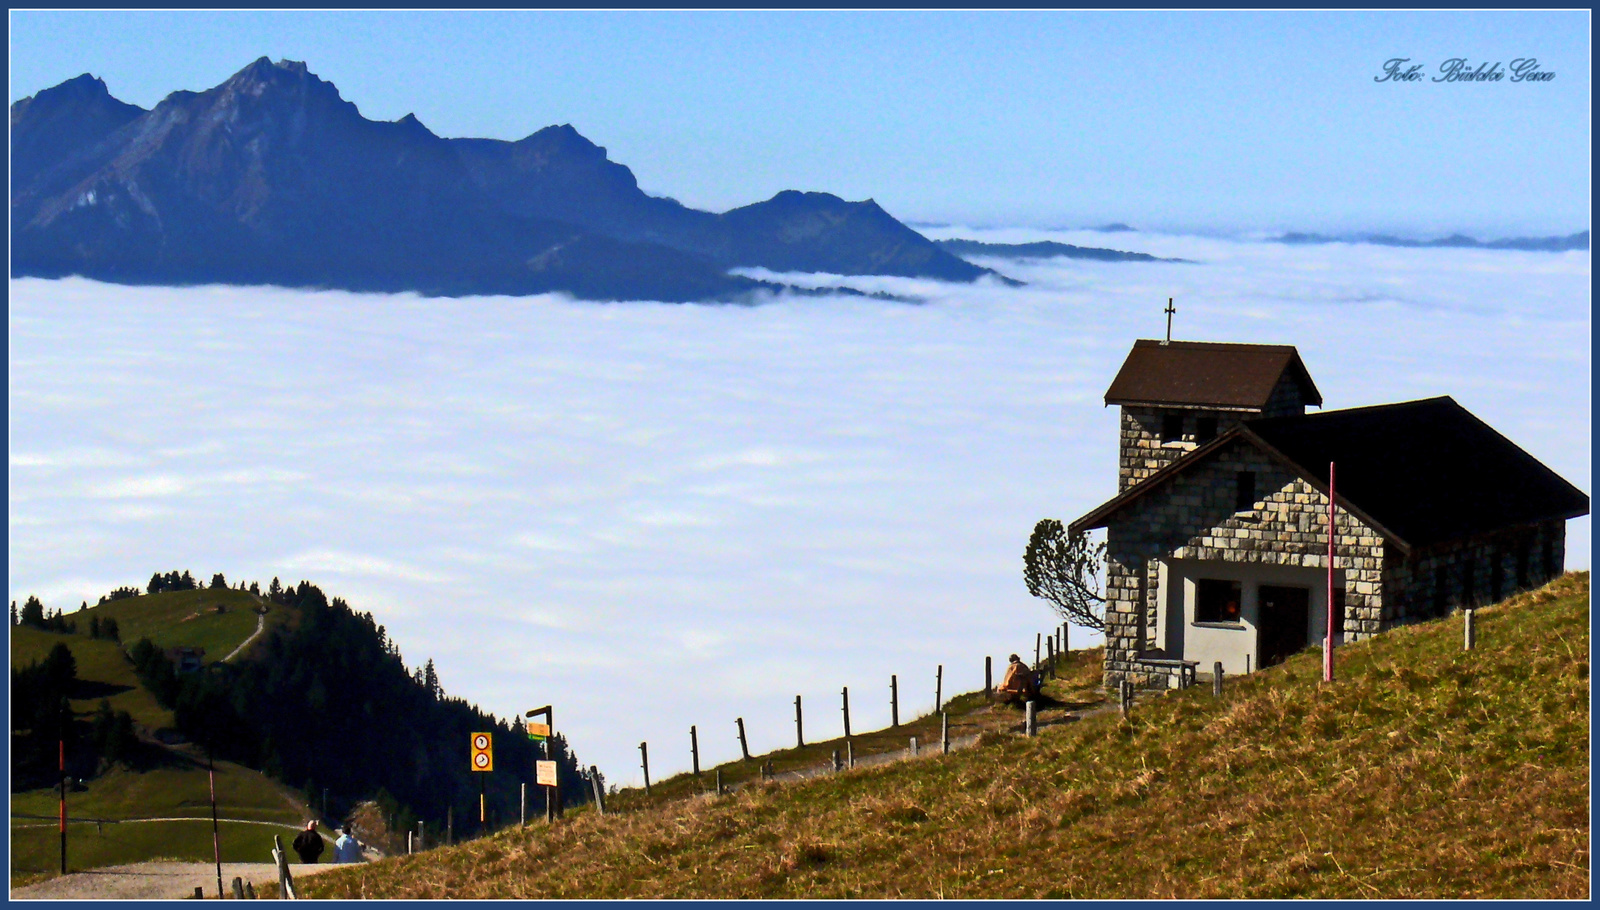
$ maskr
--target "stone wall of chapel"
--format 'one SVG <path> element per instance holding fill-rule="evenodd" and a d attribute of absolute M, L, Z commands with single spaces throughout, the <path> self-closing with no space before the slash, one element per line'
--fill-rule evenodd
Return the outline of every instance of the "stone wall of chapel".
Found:
<path fill-rule="evenodd" d="M 1120 410 L 1118 493 L 1140 482 L 1201 444 L 1197 436 L 1199 419 L 1216 419 L 1218 436 L 1241 422 L 1250 419 L 1304 414 L 1305 408 L 1298 385 L 1286 374 L 1278 382 L 1262 412 L 1195 408 L 1172 408 L 1124 406 Z M 1181 441 L 1166 442 L 1162 440 L 1163 421 L 1167 415 L 1175 415 L 1183 421 Z"/>
<path fill-rule="evenodd" d="M 1407 558 L 1395 550 L 1386 561 L 1383 585 L 1392 592 L 1390 614 L 1384 618 L 1392 623 L 1408 623 L 1438 617 L 1459 609 L 1497 602 L 1521 591 L 1536 588 L 1560 576 L 1564 569 L 1565 521 L 1555 520 L 1505 530 L 1417 550 Z"/>
<path fill-rule="evenodd" d="M 1193 559 L 1323 568 L 1327 566 L 1327 497 L 1246 442 L 1238 441 L 1200 466 L 1169 482 L 1162 491 L 1130 504 L 1114 516 L 1107 529 L 1106 684 L 1113 687 L 1125 677 L 1142 686 L 1166 687 L 1168 671 L 1151 669 L 1138 656 L 1157 644 L 1149 639 L 1160 595 L 1154 561 L 1160 559 Z M 1375 531 L 1342 509 L 1338 515 L 1334 567 L 1344 571 L 1345 614 L 1335 620 L 1346 641 L 1359 640 L 1388 626 L 1384 577 L 1384 539 Z M 1234 510 L 1239 472 L 1253 472 L 1257 497 L 1248 509 Z"/>

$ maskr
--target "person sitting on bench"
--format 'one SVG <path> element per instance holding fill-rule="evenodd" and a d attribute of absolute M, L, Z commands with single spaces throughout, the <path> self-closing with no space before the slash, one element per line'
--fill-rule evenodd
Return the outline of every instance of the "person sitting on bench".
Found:
<path fill-rule="evenodd" d="M 1018 703 L 1023 701 L 1037 699 L 1039 692 L 1038 676 L 1023 663 L 1017 654 L 1010 654 L 1009 663 L 1005 676 L 996 691 L 996 698 L 1011 703 Z"/>

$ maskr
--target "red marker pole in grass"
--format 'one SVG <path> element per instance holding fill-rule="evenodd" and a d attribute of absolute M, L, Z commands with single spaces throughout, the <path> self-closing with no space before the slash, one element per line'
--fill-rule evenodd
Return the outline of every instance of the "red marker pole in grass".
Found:
<path fill-rule="evenodd" d="M 1334 680 L 1333 657 L 1335 611 L 1334 594 L 1334 564 L 1336 527 L 1335 522 L 1335 463 L 1330 461 L 1329 468 L 1329 516 L 1327 582 L 1326 600 L 1327 616 L 1324 655 L 1324 681 L 1330 683 Z"/>
<path fill-rule="evenodd" d="M 214 856 L 216 865 L 217 885 L 220 899 L 225 899 L 223 888 L 220 858 L 220 843 L 216 803 L 214 773 L 214 758 L 208 746 L 208 773 L 210 792 L 211 815 L 213 826 Z"/>
<path fill-rule="evenodd" d="M 59 744 L 60 793 L 59 814 L 60 860 L 61 874 L 65 875 L 67 871 L 67 817 L 65 796 L 67 789 L 67 779 L 65 765 L 65 755 L 64 728 Z"/>

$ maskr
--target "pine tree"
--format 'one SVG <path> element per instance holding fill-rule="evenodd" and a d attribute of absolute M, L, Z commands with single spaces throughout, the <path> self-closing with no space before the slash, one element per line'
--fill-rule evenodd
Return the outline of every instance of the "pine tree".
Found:
<path fill-rule="evenodd" d="M 10 606 L 10 625 L 14 627 L 18 625 L 19 617 L 17 605 L 15 600 L 12 600 Z"/>
<path fill-rule="evenodd" d="M 222 572 L 218 572 L 214 574 L 209 586 L 214 589 L 222 588 L 224 589 L 228 587 Z"/>
<path fill-rule="evenodd" d="M 152 575 L 147 587 L 147 593 L 154 595 L 162 592 L 165 587 L 165 580 L 161 573 L 157 572 Z"/>
<path fill-rule="evenodd" d="M 46 628 L 46 620 L 42 603 L 36 596 L 30 595 L 25 602 L 20 615 L 20 624 L 41 629 Z"/>
<path fill-rule="evenodd" d="M 422 683 L 429 693 L 437 700 L 443 692 L 433 661 L 430 657 L 426 662 L 423 672 Z"/>

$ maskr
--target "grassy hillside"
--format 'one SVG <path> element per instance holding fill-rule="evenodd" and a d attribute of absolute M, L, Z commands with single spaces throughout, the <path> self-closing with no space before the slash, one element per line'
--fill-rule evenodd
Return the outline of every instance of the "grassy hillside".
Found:
<path fill-rule="evenodd" d="M 157 859 L 208 861 L 214 858 L 210 820 L 209 784 L 204 761 L 185 752 L 171 752 L 164 767 L 141 771 L 117 769 L 88 782 L 86 791 L 68 793 L 68 812 L 71 819 L 110 819 L 187 818 L 195 821 L 131 822 L 95 824 L 90 821 L 69 824 L 69 868 L 76 870 Z M 297 795 L 255 771 L 227 762 L 217 762 L 216 782 L 219 817 L 275 823 L 266 825 L 231 822 L 218 825 L 224 862 L 271 862 L 272 834 L 281 834 L 287 844 L 307 812 Z M 11 873 L 13 885 L 59 872 L 58 795 L 51 789 L 12 794 L 11 843 Z"/>
<path fill-rule="evenodd" d="M 225 657 L 255 632 L 258 620 L 256 610 L 269 606 L 264 600 L 242 591 L 223 588 L 202 588 L 188 591 L 176 591 L 112 601 L 66 616 L 77 623 L 79 634 L 86 634 L 90 617 L 113 618 L 117 621 L 122 642 L 130 644 L 145 636 L 162 648 L 181 646 L 205 648 L 204 663 L 211 663 Z M 268 613 L 266 620 L 269 624 L 285 621 L 290 611 L 278 606 Z"/>
<path fill-rule="evenodd" d="M 1320 683 L 1320 654 L 1313 649 L 1267 671 L 1231 681 L 1220 702 L 1202 687 L 1141 702 L 1129 722 L 1109 712 L 1049 727 L 1036 740 L 986 732 L 976 749 L 792 783 L 750 785 L 730 797 L 682 799 L 599 817 L 585 811 L 556 826 L 513 830 L 461 846 L 336 872 L 306 882 L 305 890 L 318 897 L 473 898 L 649 897 L 1578 898 L 1588 897 L 1589 750 L 1588 574 L 1583 572 L 1479 613 L 1478 650 L 1462 652 L 1460 616 L 1404 628 L 1341 649 L 1337 683 Z"/>
<path fill-rule="evenodd" d="M 158 705 L 148 691 L 140 687 L 123 649 L 144 636 L 162 648 L 184 646 L 205 648 L 204 663 L 220 660 L 255 634 L 261 600 L 245 592 L 228 589 L 202 589 L 149 595 L 113 601 L 66 615 L 76 626 L 76 633 L 64 634 L 20 626 L 11 628 L 11 666 L 18 667 L 44 659 L 56 642 L 66 643 L 73 653 L 81 683 L 72 700 L 73 711 L 81 716 L 91 713 L 103 697 L 116 710 L 126 710 L 139 723 L 153 730 L 172 725 L 172 712 Z M 90 619 L 116 619 L 122 644 L 88 637 Z M 292 611 L 280 606 L 266 614 L 267 627 L 289 621 Z"/>
<path fill-rule="evenodd" d="M 153 695 L 139 684 L 131 663 L 118 643 L 105 640 L 92 640 L 82 633 L 70 635 L 43 631 L 26 627 L 14 627 L 11 631 L 11 663 L 14 668 L 43 660 L 56 643 L 65 643 L 72 652 L 77 665 L 79 684 L 70 703 L 75 714 L 81 717 L 94 713 L 101 699 L 106 699 L 114 710 L 126 710 L 136 722 L 152 730 L 168 727 L 173 723 L 172 711 L 159 705 Z M 87 628 L 80 621 L 79 630 Z"/>
<path fill-rule="evenodd" d="M 78 628 L 73 635 L 22 627 L 11 628 L 11 660 L 13 668 L 43 660 L 56 643 L 65 643 L 74 654 L 78 680 L 69 703 L 81 721 L 94 713 L 102 698 L 151 732 L 173 726 L 173 713 L 140 684 L 123 649 L 143 636 L 164 647 L 181 645 L 205 648 L 207 663 L 223 658 L 256 632 L 258 599 L 244 592 L 222 589 L 162 593 L 115 601 L 66 615 Z M 86 790 L 69 793 L 69 817 L 110 819 L 183 818 L 205 819 L 190 822 L 74 823 L 69 827 L 69 867 L 75 870 L 161 858 L 208 860 L 213 856 L 207 773 L 203 761 L 193 748 L 170 749 L 148 742 L 141 744 L 133 767 L 117 767 L 87 781 Z M 59 868 L 58 797 L 52 789 L 12 793 L 12 885 L 57 873 Z M 306 811 L 293 791 L 246 767 L 219 761 L 217 775 L 219 816 L 298 827 Z M 225 822 L 220 828 L 224 860 L 268 861 L 273 832 L 293 833 L 289 828 Z M 115 617 L 123 643 L 88 638 L 89 619 Z M 268 623 L 288 622 L 293 611 L 278 605 L 267 616 Z"/>

